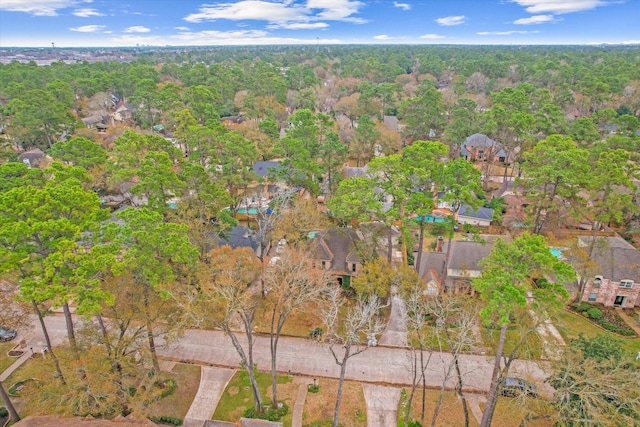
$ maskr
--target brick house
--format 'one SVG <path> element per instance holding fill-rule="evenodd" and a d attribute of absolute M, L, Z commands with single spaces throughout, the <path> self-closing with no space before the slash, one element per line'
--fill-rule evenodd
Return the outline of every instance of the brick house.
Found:
<path fill-rule="evenodd" d="M 492 242 L 458 241 L 451 241 L 451 249 L 447 257 L 447 247 L 449 243 L 440 239 L 434 252 L 423 252 L 418 271 L 419 275 L 427 287 L 427 293 L 432 294 L 446 292 L 467 292 L 474 293 L 471 284 L 472 279 L 481 275 L 482 270 L 479 264 L 482 259 L 489 255 L 493 247 Z M 446 262 L 446 280 L 443 276 L 443 268 Z"/>
<path fill-rule="evenodd" d="M 351 277 L 359 275 L 362 271 L 363 266 L 362 259 L 359 253 L 359 244 L 363 242 L 363 235 L 358 231 L 351 228 L 331 228 L 317 233 L 311 242 L 310 251 L 314 267 L 334 273 L 339 284 L 346 287 L 350 285 Z"/>
<path fill-rule="evenodd" d="M 607 307 L 618 307 L 631 308 L 640 306 L 640 252 L 622 238 L 617 237 L 600 237 L 596 243 L 593 259 L 597 265 L 596 274 L 587 279 L 583 295 L 582 301 L 587 302 L 600 303 Z M 585 247 L 591 243 L 591 237 L 580 237 L 578 244 Z"/>
<path fill-rule="evenodd" d="M 477 133 L 468 137 L 462 145 L 461 148 L 461 156 L 467 160 L 472 161 L 477 161 L 500 162 L 502 163 L 511 161 L 507 154 L 500 144 L 494 140 L 483 134 Z"/>

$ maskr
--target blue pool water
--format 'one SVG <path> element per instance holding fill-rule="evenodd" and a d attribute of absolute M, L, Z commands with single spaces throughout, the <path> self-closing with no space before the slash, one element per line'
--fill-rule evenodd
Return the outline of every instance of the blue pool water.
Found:
<path fill-rule="evenodd" d="M 257 215 L 258 213 L 258 209 L 256 208 L 249 208 L 247 209 L 238 209 L 237 212 L 238 214 L 242 214 Z"/>
<path fill-rule="evenodd" d="M 553 247 L 549 249 L 553 255 L 558 258 L 561 258 L 565 249 L 566 248 L 555 248 Z"/>
<path fill-rule="evenodd" d="M 426 215 L 424 218 L 424 222 L 426 223 L 441 222 L 446 222 L 448 218 L 438 216 Z M 421 222 L 423 217 L 419 216 L 415 218 L 417 222 Z"/>

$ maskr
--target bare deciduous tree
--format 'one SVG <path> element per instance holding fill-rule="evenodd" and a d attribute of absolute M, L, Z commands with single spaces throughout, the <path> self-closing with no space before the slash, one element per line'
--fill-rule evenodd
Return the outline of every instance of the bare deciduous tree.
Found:
<path fill-rule="evenodd" d="M 368 345 L 364 345 L 365 340 L 370 340 L 382 331 L 383 326 L 380 321 L 379 314 L 383 306 L 380 300 L 375 294 L 365 298 L 359 298 L 348 307 L 345 313 L 340 312 L 344 302 L 340 287 L 335 287 L 329 292 L 327 305 L 324 315 L 324 323 L 327 327 L 325 338 L 330 345 L 330 350 L 336 363 L 341 368 L 332 427 L 338 427 L 340 405 L 341 405 L 344 380 L 349 359 L 367 350 Z"/>
<path fill-rule="evenodd" d="M 327 289 L 327 285 L 331 279 L 326 271 L 314 269 L 311 260 L 306 252 L 296 250 L 291 248 L 273 265 L 267 268 L 264 277 L 265 290 L 268 307 L 271 315 L 270 338 L 272 385 L 273 406 L 277 407 L 277 377 L 276 366 L 278 341 L 285 323 L 294 312 L 305 307 L 313 307 L 313 304 L 319 300 L 321 293 Z"/>

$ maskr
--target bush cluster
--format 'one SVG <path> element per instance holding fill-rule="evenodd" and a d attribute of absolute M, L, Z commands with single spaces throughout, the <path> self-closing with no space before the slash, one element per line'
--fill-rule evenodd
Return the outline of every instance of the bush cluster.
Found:
<path fill-rule="evenodd" d="M 163 381 L 160 381 L 156 383 L 156 387 L 157 386 L 161 388 L 167 387 L 160 393 L 160 398 L 164 398 L 173 394 L 177 388 L 178 387 L 177 382 L 173 379 L 170 378 Z"/>
<path fill-rule="evenodd" d="M 183 420 L 179 418 L 175 417 L 167 416 L 161 416 L 159 417 L 149 417 L 149 419 L 153 422 L 157 424 L 163 424 L 167 425 L 180 426 L 183 424 Z"/>
<path fill-rule="evenodd" d="M 609 331 L 624 336 L 636 336 L 635 332 L 614 312 L 610 310 L 602 310 L 588 303 L 581 302 L 570 305 L 575 311 L 590 319 L 597 324 Z"/>
<path fill-rule="evenodd" d="M 281 403 L 281 407 L 276 408 L 268 407 L 261 413 L 255 411 L 255 408 L 251 407 L 246 409 L 243 413 L 243 417 L 248 418 L 254 418 L 266 420 L 275 422 L 280 421 L 283 417 L 287 415 L 289 411 L 289 407 L 285 403 Z"/>
<path fill-rule="evenodd" d="M 9 415 L 8 410 L 4 407 L 0 407 L 0 417 L 7 417 Z"/>

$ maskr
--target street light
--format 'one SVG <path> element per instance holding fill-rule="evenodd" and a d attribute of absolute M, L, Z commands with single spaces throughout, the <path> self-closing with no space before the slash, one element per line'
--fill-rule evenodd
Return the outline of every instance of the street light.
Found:
<path fill-rule="evenodd" d="M 33 347 L 30 347 L 31 355 L 32 358 L 34 355 Z"/>

